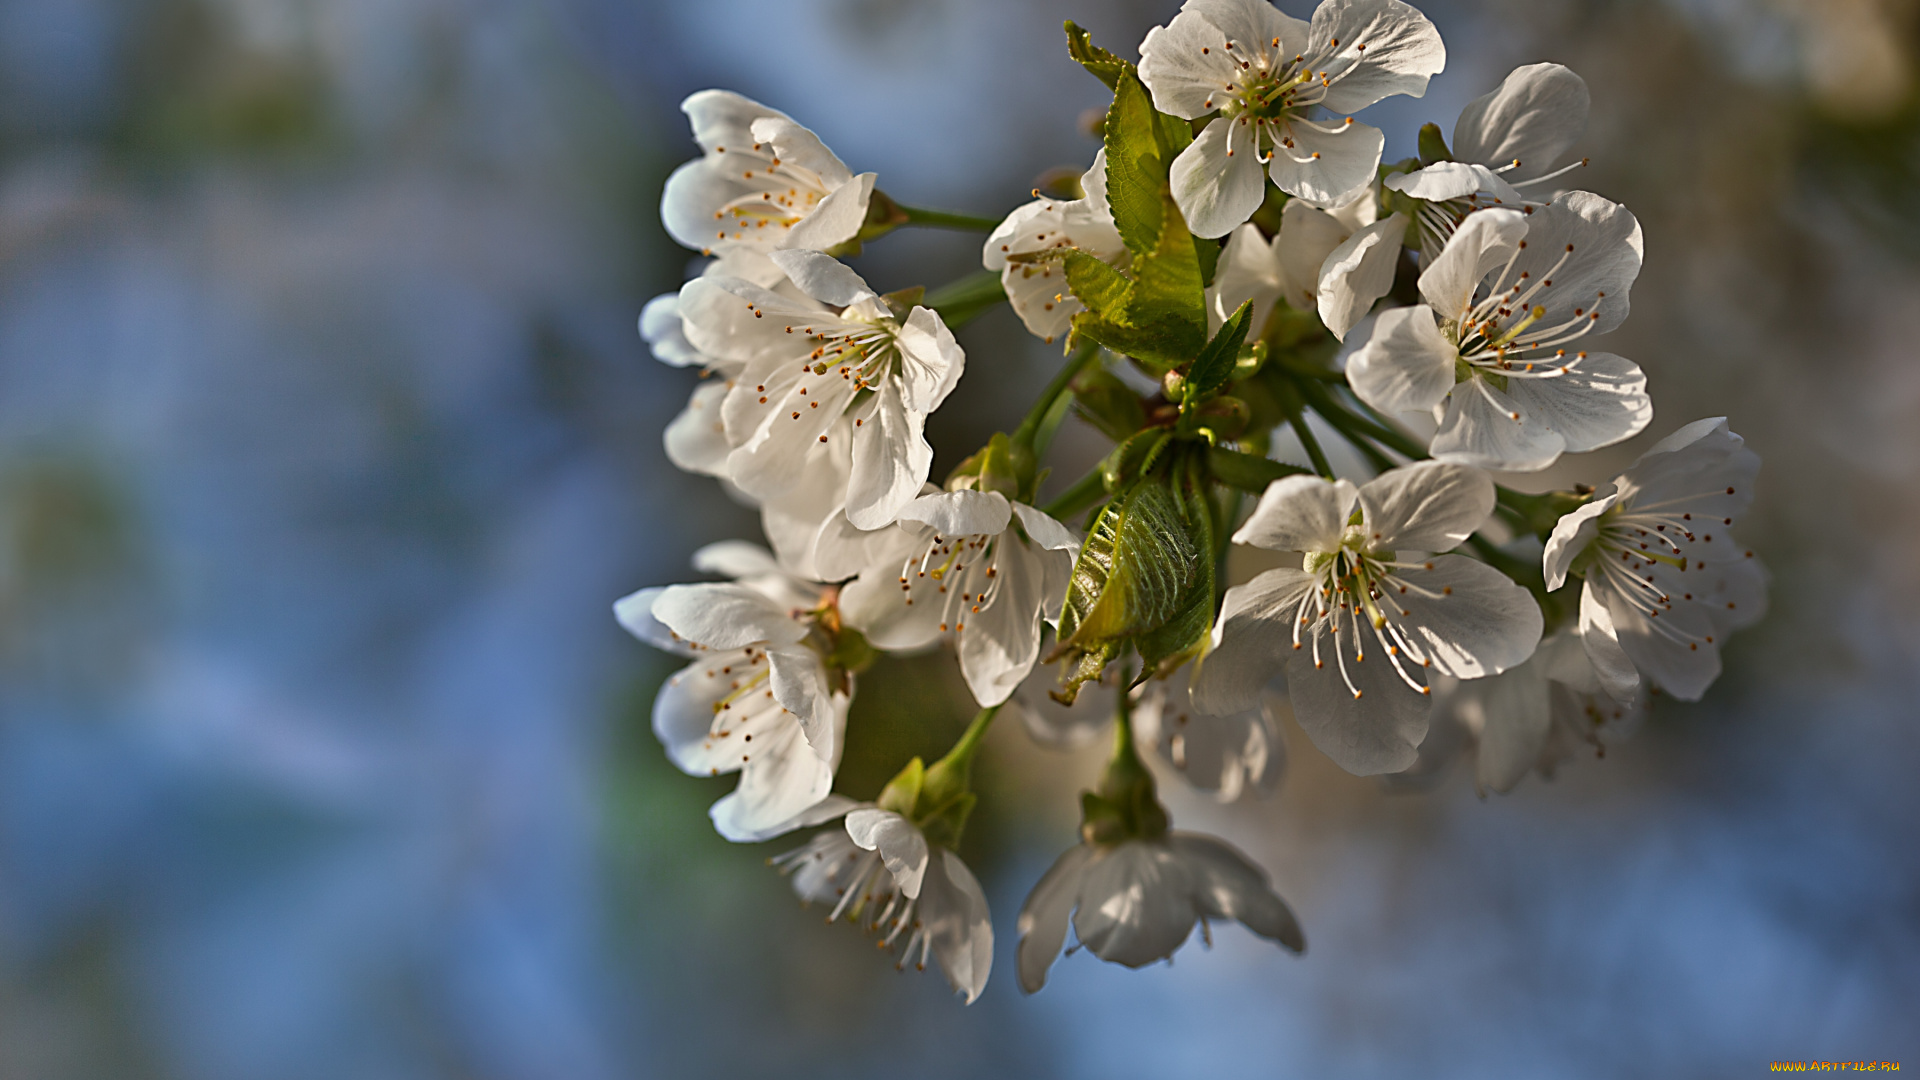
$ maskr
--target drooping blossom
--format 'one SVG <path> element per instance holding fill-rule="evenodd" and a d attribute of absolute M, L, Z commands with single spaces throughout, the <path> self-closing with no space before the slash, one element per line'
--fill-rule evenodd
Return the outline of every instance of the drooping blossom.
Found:
<path fill-rule="evenodd" d="M 1084 196 L 1078 200 L 1037 199 L 1014 209 L 989 236 L 983 247 L 983 264 L 987 270 L 999 271 L 1011 307 L 1029 331 L 1050 344 L 1069 331 L 1072 317 L 1085 307 L 1067 288 L 1063 264 L 1058 258 L 1035 258 L 1055 249 L 1078 249 L 1124 269 L 1130 255 L 1116 228 L 1106 198 L 1105 149 L 1096 154 L 1092 167 L 1080 178 Z"/>
<path fill-rule="evenodd" d="M 893 544 L 842 593 L 844 618 L 881 649 L 919 649 L 951 633 L 955 641 L 962 673 L 980 706 L 1003 704 L 1027 676 L 1038 657 L 1045 624 L 1058 622 L 1080 538 L 1041 511 L 992 491 L 963 490 L 922 495 L 901 511 Z"/>
<path fill-rule="evenodd" d="M 695 568 L 728 575 L 736 580 L 642 589 L 615 603 L 616 618 L 639 640 L 694 661 L 666 681 L 655 700 L 652 726 L 674 764 L 689 774 L 706 776 L 739 771 L 740 784 L 709 811 L 717 831 L 732 841 L 755 842 L 839 815 L 850 803 L 830 794 L 852 689 L 851 676 L 828 671 L 817 636 L 816 612 L 824 603 L 821 587 L 786 575 L 766 550 L 738 541 L 713 544 L 695 553 Z"/>
<path fill-rule="evenodd" d="M 823 831 L 801 847 L 774 858 L 774 864 L 790 877 L 795 891 L 805 902 L 833 904 L 829 922 L 845 917 L 878 936 L 881 946 L 891 948 L 903 940 L 898 967 L 910 962 L 923 971 L 929 956 L 938 961 L 951 987 L 971 1004 L 984 989 L 992 966 L 993 933 L 986 898 L 976 878 L 957 855 L 933 843 L 905 816 L 889 811 L 863 805 L 847 810 L 844 827 Z"/>
<path fill-rule="evenodd" d="M 1589 451 L 1621 441 L 1644 429 L 1653 413 L 1640 367 L 1615 354 L 1584 349 L 1585 339 L 1617 327 L 1628 314 L 1628 291 L 1641 267 L 1641 226 L 1624 207 L 1589 193 L 1572 191 L 1529 213 L 1504 208 L 1484 209 L 1467 217 L 1418 280 L 1425 303 L 1386 310 L 1356 329 L 1346 342 L 1346 371 L 1354 391 L 1364 402 L 1386 413 L 1431 411 L 1439 423 L 1429 451 L 1437 460 L 1494 469 L 1535 470 L 1549 466 L 1561 453 Z"/>
<path fill-rule="evenodd" d="M 1194 705 L 1217 715 L 1253 708 L 1264 685 L 1284 667 L 1296 719 L 1317 747 L 1355 774 L 1397 772 L 1412 765 L 1427 725 L 1429 669 L 1464 680 L 1497 674 L 1525 661 L 1540 640 L 1543 618 L 1529 593 L 1487 564 L 1460 555 L 1426 555 L 1455 548 L 1487 519 L 1496 500 L 1491 479 L 1476 469 L 1430 461 L 1389 470 L 1362 486 L 1304 476 L 1287 477 L 1272 484 L 1233 541 L 1274 550 L 1304 552 L 1302 569 L 1273 569 L 1227 591 L 1210 650 L 1193 680 Z"/>
<path fill-rule="evenodd" d="M 1234 920 L 1296 954 L 1305 951 L 1304 934 L 1288 905 L 1273 890 L 1265 872 L 1232 846 L 1212 836 L 1167 830 L 1156 836 L 1126 839 L 1110 845 L 1087 841 L 1065 851 L 1036 885 L 1019 914 L 1017 964 L 1021 988 L 1030 994 L 1039 990 L 1066 940 L 1069 922 L 1079 943 L 1104 960 L 1135 968 L 1170 957 L 1188 938 L 1197 922 L 1211 945 L 1210 920 Z"/>
<path fill-rule="evenodd" d="M 1759 560 L 1733 538 L 1731 530 L 1750 505 L 1760 460 L 1720 417 L 1692 422 L 1660 442 L 1586 504 L 1561 518 L 1547 543 L 1542 561 L 1549 589 L 1558 589 L 1570 574 L 1583 577 L 1579 621 L 1582 642 L 1602 685 L 1616 700 L 1633 701 L 1650 685 L 1683 700 L 1698 700 L 1720 672 L 1719 649 L 1728 633 L 1757 621 L 1765 612 L 1767 573 Z"/>
<path fill-rule="evenodd" d="M 856 237 L 866 216 L 876 173 L 853 174 L 812 132 L 782 113 L 730 91 L 706 90 L 691 95 L 681 103 L 704 155 L 679 167 L 667 180 L 661 202 L 662 225 L 677 242 L 696 250 L 722 252 L 735 246 L 767 251 L 779 249 L 828 249 Z"/>
<path fill-rule="evenodd" d="M 902 319 L 856 273 L 818 251 L 778 251 L 772 258 L 808 299 L 790 299 L 737 277 L 698 278 L 681 289 L 680 307 L 687 338 L 702 353 L 743 364 L 722 406 L 729 444 L 728 477 L 757 499 L 776 499 L 804 482 L 814 446 L 830 441 L 829 431 L 845 416 L 853 425 L 845 515 L 855 528 L 870 530 L 887 526 L 920 491 L 931 467 L 932 451 L 924 436 L 925 417 L 940 406 L 961 375 L 965 356 L 936 312 L 917 305 Z"/>
<path fill-rule="evenodd" d="M 1285 769 L 1285 745 L 1280 737 L 1269 702 L 1270 690 L 1263 692 L 1254 708 L 1225 715 L 1205 714 L 1192 703 L 1189 686 L 1190 666 L 1167 678 L 1150 680 L 1141 687 L 1131 715 L 1138 740 L 1154 747 L 1161 758 L 1176 769 L 1195 789 L 1209 794 L 1221 802 L 1233 802 L 1249 791 L 1265 795 L 1275 790 Z"/>
<path fill-rule="evenodd" d="M 1445 50 L 1437 31 L 1421 12 L 1398 0 L 1323 0 L 1309 23 L 1285 15 L 1263 0 L 1189 0 L 1166 27 L 1154 27 L 1142 43 L 1139 73 L 1159 111 L 1191 120 L 1219 113 L 1172 163 L 1170 180 L 1174 199 L 1196 237 L 1221 237 L 1249 219 L 1263 202 L 1266 178 L 1288 193 L 1324 207 L 1344 205 L 1374 180 L 1384 140 L 1380 131 L 1347 116 L 1391 94 L 1424 95 L 1429 78 L 1445 66 Z"/>

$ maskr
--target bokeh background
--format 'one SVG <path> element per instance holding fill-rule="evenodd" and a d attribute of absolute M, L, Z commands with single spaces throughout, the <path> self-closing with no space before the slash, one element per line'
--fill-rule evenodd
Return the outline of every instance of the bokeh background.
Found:
<path fill-rule="evenodd" d="M 854 931 L 801 910 L 763 859 L 788 845 L 728 846 L 703 812 L 731 784 L 678 775 L 648 733 L 648 701 L 671 664 L 620 633 L 608 604 L 635 586 L 686 579 L 694 547 L 757 532 L 754 514 L 665 462 L 658 437 L 694 378 L 654 363 L 633 329 L 639 307 L 689 267 L 655 219 L 661 180 L 694 151 L 676 103 L 696 88 L 729 86 L 791 112 L 901 201 L 998 216 L 1047 169 L 1091 158 L 1079 118 L 1105 91 L 1065 57 L 1059 22 L 1071 16 L 1122 53 L 1175 10 L 1167 0 L 12 0 L 0 4 L 0 1077 L 6 1080 L 976 1076 L 1751 1076 L 1776 1059 L 1920 1059 L 1920 104 L 1913 0 L 1432 0 L 1450 62 L 1425 99 L 1376 107 L 1393 158 L 1520 62 L 1564 61 L 1592 85 L 1588 185 L 1630 205 L 1645 223 L 1648 260 L 1616 348 L 1649 371 L 1660 410 L 1647 437 L 1555 476 L 1597 482 L 1684 421 L 1725 413 L 1765 458 L 1761 496 L 1741 535 L 1776 571 L 1772 617 L 1726 649 L 1727 674 L 1701 705 L 1661 708 L 1634 741 L 1483 803 L 1460 768 L 1427 793 L 1393 793 L 1328 765 L 1290 726 L 1291 768 L 1277 797 L 1223 808 L 1162 784 L 1177 821 L 1227 836 L 1267 867 L 1308 928 L 1302 960 L 1230 926 L 1139 973 L 1069 956 L 1031 999 L 1012 980 L 1013 917 L 1030 884 L 1074 835 L 1075 797 L 1101 756 L 1044 751 L 1003 723 L 979 768 L 986 798 L 964 851 L 989 888 L 1001 942 L 987 995 L 963 1009 L 936 975 L 900 975 Z M 936 656 L 877 668 L 863 683 L 842 790 L 869 797 L 909 752 L 938 753 L 964 718 L 964 690 Z M 969 374 L 933 426 L 942 471 L 1015 416 L 1059 361 L 1000 310 L 963 329 Z M 903 230 L 857 261 L 881 288 L 947 282 L 977 266 L 977 236 Z M 1063 470 L 1099 451 L 1097 438 L 1068 430 Z"/>

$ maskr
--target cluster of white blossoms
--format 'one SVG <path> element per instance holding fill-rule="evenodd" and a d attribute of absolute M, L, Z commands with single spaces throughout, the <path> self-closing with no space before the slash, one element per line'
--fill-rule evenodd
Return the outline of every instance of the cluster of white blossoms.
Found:
<path fill-rule="evenodd" d="M 987 727 L 1005 710 L 1048 747 L 1111 738 L 1113 752 L 1097 789 L 1081 793 L 1082 834 L 1036 885 L 1018 917 L 1018 983 L 1036 991 L 1070 937 L 1099 958 L 1135 967 L 1163 959 L 1221 919 L 1301 953 L 1303 930 L 1262 869 L 1224 840 L 1172 829 L 1147 758 L 1222 802 L 1273 791 L 1286 759 L 1277 718 L 1288 712 L 1316 748 L 1352 774 L 1430 781 L 1467 754 L 1478 791 L 1501 791 L 1633 730 L 1654 693 L 1695 701 L 1718 675 L 1725 636 L 1763 615 L 1767 576 L 1732 533 L 1751 500 L 1759 460 L 1719 418 L 1684 425 L 1606 485 L 1529 494 L 1495 482 L 1638 436 L 1654 419 L 1643 370 L 1592 342 L 1622 324 L 1642 259 L 1641 226 L 1621 204 L 1565 185 L 1589 106 L 1585 83 L 1556 63 L 1522 66 L 1461 113 L 1449 139 L 1428 123 L 1413 158 L 1383 163 L 1384 135 L 1350 115 L 1390 95 L 1422 96 L 1446 54 L 1434 25 L 1401 0 L 1324 0 L 1305 22 L 1261 0 L 1190 0 L 1127 60 L 1067 23 L 1069 54 L 1114 92 L 1090 168 L 996 221 L 901 206 L 789 116 L 723 90 L 684 102 L 702 156 L 673 172 L 661 202 L 667 231 L 708 259 L 680 290 L 647 303 L 639 327 L 661 362 L 708 375 L 664 435 L 669 459 L 759 508 L 768 546 L 732 540 L 701 549 L 694 567 L 724 580 L 642 589 L 614 605 L 623 627 L 689 663 L 659 690 L 653 724 L 673 763 L 692 775 L 739 774 L 710 816 L 723 837 L 748 843 L 827 826 L 774 860 L 801 897 L 869 930 L 905 964 L 934 962 L 969 1002 L 989 981 L 994 931 L 984 892 L 958 853 L 973 806 L 972 768 Z M 933 765 L 912 758 L 878 794 L 835 791 L 849 711 L 861 673 L 877 661 L 950 645 L 977 716 Z M 953 327 L 1004 300 L 1030 332 L 1069 354 L 1020 424 L 936 475 L 925 426 L 966 370 Z M 942 288 L 879 292 L 843 261 L 903 225 L 985 232 L 981 273 Z M 1081 479 L 1040 492 L 1053 433 L 1071 416 L 1113 439 L 1114 450 Z M 1233 545 L 1281 553 L 1277 567 L 1230 583 Z M 1291 428 L 1312 469 L 1269 456 L 1280 428 Z"/>

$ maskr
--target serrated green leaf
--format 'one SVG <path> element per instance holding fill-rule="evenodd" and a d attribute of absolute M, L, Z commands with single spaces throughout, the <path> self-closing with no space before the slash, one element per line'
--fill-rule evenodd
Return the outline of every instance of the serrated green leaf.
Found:
<path fill-rule="evenodd" d="M 1246 338 L 1251 317 L 1251 300 L 1242 303 L 1201 351 L 1185 374 L 1187 386 L 1186 400 L 1190 403 L 1212 394 L 1225 384 L 1234 372 L 1240 350 Z"/>
<path fill-rule="evenodd" d="M 1092 312 L 1080 312 L 1073 317 L 1072 324 L 1076 340 L 1090 341 L 1143 362 L 1147 366 L 1164 370 L 1186 363 L 1204 343 L 1203 335 L 1187 332 L 1187 327 L 1167 324 L 1145 327 L 1136 327 L 1101 319 Z"/>
<path fill-rule="evenodd" d="M 1122 74 L 1131 70 L 1133 65 L 1114 53 L 1092 44 L 1088 32 L 1070 20 L 1063 25 L 1067 35 L 1070 56 L 1110 88 L 1114 87 Z"/>
<path fill-rule="evenodd" d="M 1171 493 L 1179 506 L 1185 544 L 1204 554 L 1195 566 L 1196 573 L 1186 582 L 1175 612 L 1159 626 L 1139 636 L 1134 643 L 1144 662 L 1138 681 L 1142 681 L 1157 669 L 1164 673 L 1199 651 L 1210 633 L 1215 608 L 1214 559 L 1214 529 L 1205 471 L 1198 456 L 1188 458 L 1173 469 Z"/>
<path fill-rule="evenodd" d="M 1176 204 L 1170 196 L 1162 196 L 1160 234 L 1155 248 L 1136 259 L 1132 270 L 1135 283 L 1125 321 L 1136 328 L 1166 324 L 1167 333 L 1181 336 L 1188 345 L 1185 354 L 1173 363 L 1183 365 L 1194 357 L 1206 344 L 1205 292 L 1192 239 Z"/>
<path fill-rule="evenodd" d="M 1182 505 L 1164 480 L 1148 477 L 1101 510 L 1076 562 L 1060 627 L 1061 638 L 1069 645 L 1087 649 L 1152 631 L 1177 614 L 1202 563 L 1210 561 L 1210 550 L 1195 549 L 1187 534 Z"/>
<path fill-rule="evenodd" d="M 1108 183 L 1108 199 L 1117 229 L 1127 247 L 1138 255 L 1154 250 L 1159 243 L 1163 220 L 1161 203 L 1167 184 L 1169 158 L 1162 156 L 1161 142 L 1164 137 L 1147 89 L 1132 71 L 1123 72 L 1116 82 L 1114 100 L 1108 114 L 1104 133 Z"/>
<path fill-rule="evenodd" d="M 1105 320 L 1126 323 L 1135 284 L 1112 266 L 1096 257 L 1073 248 L 1065 253 L 1065 270 L 1069 290 L 1091 312 Z"/>

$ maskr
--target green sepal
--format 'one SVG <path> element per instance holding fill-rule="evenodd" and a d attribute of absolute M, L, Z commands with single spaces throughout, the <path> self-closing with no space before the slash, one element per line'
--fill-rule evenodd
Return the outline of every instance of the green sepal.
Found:
<path fill-rule="evenodd" d="M 1255 494 L 1262 494 L 1275 481 L 1291 475 L 1311 475 L 1311 470 L 1238 451 L 1215 447 L 1208 450 L 1208 467 L 1213 479 L 1232 488 Z"/>
<path fill-rule="evenodd" d="M 880 297 L 898 321 L 905 322 L 914 307 L 922 305 L 926 291 L 925 286 L 915 286 L 884 294 Z"/>
<path fill-rule="evenodd" d="M 1069 20 L 1064 23 L 1070 56 L 1111 89 L 1115 87 L 1120 76 L 1132 69 L 1133 65 L 1116 54 L 1090 43 L 1090 33 Z"/>
<path fill-rule="evenodd" d="M 1031 448 L 1015 443 L 1004 433 L 996 433 L 985 446 L 962 462 L 948 477 L 945 486 L 948 491 L 971 490 L 1000 493 L 1010 499 L 1019 499 L 1033 486 L 1035 479 L 1035 461 Z"/>
<path fill-rule="evenodd" d="M 1422 166 L 1452 160 L 1452 156 L 1446 144 L 1441 128 L 1436 123 L 1428 122 L 1419 129 L 1417 146 Z"/>
<path fill-rule="evenodd" d="M 911 819 L 914 815 L 926 777 L 926 772 L 922 759 L 916 756 L 892 778 L 882 790 L 876 801 L 877 808 L 891 811 Z"/>

